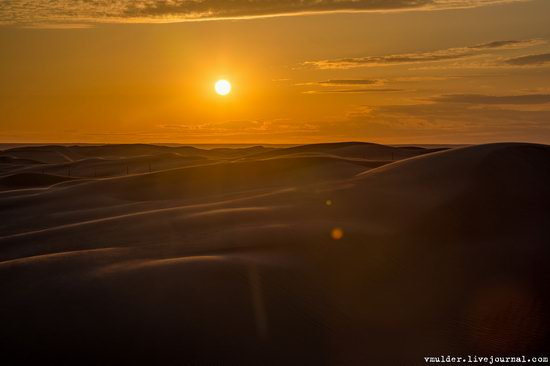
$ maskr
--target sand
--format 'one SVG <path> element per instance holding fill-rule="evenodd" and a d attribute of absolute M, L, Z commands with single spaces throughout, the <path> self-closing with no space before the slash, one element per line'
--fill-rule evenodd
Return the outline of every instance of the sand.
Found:
<path fill-rule="evenodd" d="M 509 142 L 440 150 L 359 143 L 337 143 L 286 148 L 204 149 L 145 145 L 21 147 L 0 152 L 0 337 L 3 358 L 18 364 L 123 364 L 424 365 L 424 355 L 548 355 L 550 300 L 547 287 L 550 234 L 550 146 Z"/>

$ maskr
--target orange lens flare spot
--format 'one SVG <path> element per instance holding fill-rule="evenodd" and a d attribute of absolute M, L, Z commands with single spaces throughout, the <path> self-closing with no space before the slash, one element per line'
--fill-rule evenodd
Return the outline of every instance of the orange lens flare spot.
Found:
<path fill-rule="evenodd" d="M 331 236 L 333 240 L 339 240 L 343 238 L 344 234 L 343 230 L 340 228 L 333 228 L 331 232 Z"/>

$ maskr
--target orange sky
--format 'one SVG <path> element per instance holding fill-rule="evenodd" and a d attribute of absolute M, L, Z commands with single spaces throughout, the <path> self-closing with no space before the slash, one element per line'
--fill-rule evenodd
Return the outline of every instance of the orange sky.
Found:
<path fill-rule="evenodd" d="M 385 143 L 473 143 L 511 140 L 550 143 L 550 28 L 548 24 L 550 2 L 545 0 L 438 0 L 432 1 L 388 0 L 382 9 L 379 1 L 303 1 L 287 0 L 278 2 L 206 0 L 199 5 L 183 0 L 149 2 L 124 0 L 79 2 L 38 0 L 0 5 L 0 142 L 203 143 L 299 143 L 358 140 Z M 214 82 L 223 77 L 233 83 L 233 92 L 224 98 L 214 93 Z"/>

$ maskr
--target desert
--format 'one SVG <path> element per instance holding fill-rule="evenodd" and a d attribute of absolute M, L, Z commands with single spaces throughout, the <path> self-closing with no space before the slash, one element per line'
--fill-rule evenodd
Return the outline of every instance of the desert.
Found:
<path fill-rule="evenodd" d="M 363 143 L 340 143 L 276 149 L 248 148 L 223 151 L 151 146 L 51 146 L 14 148 L 2 151 L 0 256 L 3 356 L 22 364 L 49 361 L 84 364 L 154 363 L 159 364 L 420 364 L 424 355 L 461 353 L 474 354 L 542 353 L 548 345 L 548 251 L 550 216 L 549 176 L 550 148 L 546 145 L 506 143 L 439 149 L 415 149 Z M 102 177 L 93 177 L 87 172 L 91 160 Z M 71 177 L 61 174 L 59 163 L 75 172 Z M 125 164 L 132 165 L 136 172 L 126 174 Z M 342 232 L 336 239 L 330 234 L 335 228 Z M 390 150 L 398 160 L 386 160 Z M 159 170 L 148 172 L 150 161 Z"/>

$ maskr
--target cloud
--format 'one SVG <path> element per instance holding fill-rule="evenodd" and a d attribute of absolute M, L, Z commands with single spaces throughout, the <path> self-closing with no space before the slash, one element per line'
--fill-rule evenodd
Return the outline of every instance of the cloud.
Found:
<path fill-rule="evenodd" d="M 440 141 L 482 142 L 504 140 L 530 140 L 547 141 L 550 136 L 550 110 L 525 111 L 488 105 L 485 109 L 474 106 L 466 106 L 456 103 L 436 102 L 428 104 L 388 105 L 375 107 L 359 106 L 347 113 L 347 122 L 341 121 L 340 127 L 347 126 L 346 133 L 358 136 L 369 136 L 373 139 L 382 138 L 389 138 L 394 141 Z"/>
<path fill-rule="evenodd" d="M 233 120 L 201 123 L 197 124 L 161 124 L 158 127 L 165 131 L 187 137 L 199 138 L 224 137 L 233 137 L 237 136 L 248 137 L 269 136 L 277 135 L 286 136 L 300 135 L 313 133 L 317 131 L 319 127 L 315 124 L 300 122 L 293 122 L 286 119 L 274 119 L 270 120 Z"/>
<path fill-rule="evenodd" d="M 382 81 L 380 80 L 358 79 L 334 79 L 336 80 L 331 80 L 321 81 L 314 84 L 327 86 L 331 86 L 354 85 L 378 85 L 382 83 Z"/>
<path fill-rule="evenodd" d="M 24 25 L 24 28 L 31 29 L 50 29 L 54 30 L 73 29 L 89 29 L 95 27 L 91 24 L 87 23 L 63 23 L 33 23 Z"/>
<path fill-rule="evenodd" d="M 433 10 L 476 7 L 505 3 L 527 1 L 531 0 L 366 0 L 231 0 L 82 0 L 5 0 L 0 3 L 0 23 L 19 24 L 58 23 L 106 22 L 113 23 L 140 22 L 145 23 L 186 21 L 216 19 L 233 19 L 316 13 L 345 12 L 366 12 L 420 10 Z"/>
<path fill-rule="evenodd" d="M 392 81 L 397 82 L 415 82 L 436 81 L 444 81 L 454 79 L 464 78 L 464 76 L 405 76 L 403 77 L 398 77 L 393 79 Z"/>
<path fill-rule="evenodd" d="M 403 91 L 403 89 L 389 88 L 367 89 L 361 89 L 339 89 L 317 90 L 313 90 L 305 91 L 304 94 L 337 94 L 341 93 L 348 94 L 355 94 L 353 93 L 360 94 L 368 93 L 385 92 L 398 92 Z"/>
<path fill-rule="evenodd" d="M 508 59 L 504 61 L 507 64 L 517 66 L 523 66 L 542 65 L 550 63 L 550 53 L 546 53 L 544 54 L 540 54 L 530 55 L 513 58 Z"/>
<path fill-rule="evenodd" d="M 550 103 L 550 94 L 537 94 L 515 95 L 499 96 L 476 94 L 454 94 L 450 95 L 445 95 L 432 98 L 431 100 L 436 102 L 449 103 L 474 104 L 497 105 L 524 105 L 543 104 Z"/>
<path fill-rule="evenodd" d="M 330 79 L 330 80 L 311 82 L 295 84 L 298 86 L 312 86 L 323 87 L 320 89 L 303 91 L 303 94 L 358 94 L 382 92 L 395 92 L 402 91 L 402 89 L 390 88 L 379 88 L 384 85 L 386 81 L 381 79 Z M 347 87 L 346 89 L 342 89 L 342 87 Z"/>
<path fill-rule="evenodd" d="M 331 87 L 348 86 L 352 87 L 371 86 L 381 86 L 385 84 L 385 80 L 379 79 L 332 79 L 328 80 L 308 82 L 295 84 L 297 86 L 314 86 Z"/>
<path fill-rule="evenodd" d="M 430 51 L 424 51 L 412 53 L 377 56 L 371 56 L 352 58 L 330 59 L 326 60 L 306 61 L 302 65 L 322 69 L 348 69 L 362 67 L 371 67 L 433 62 L 456 60 L 470 57 L 489 54 L 493 51 L 525 48 L 545 43 L 545 41 L 538 39 L 530 39 L 526 40 L 509 40 L 497 41 L 470 46 L 450 48 Z"/>

